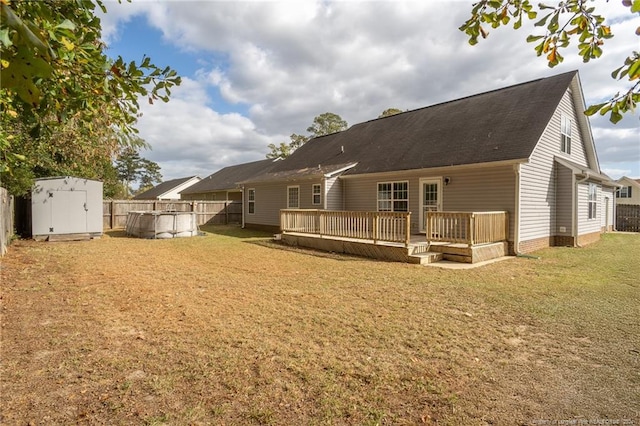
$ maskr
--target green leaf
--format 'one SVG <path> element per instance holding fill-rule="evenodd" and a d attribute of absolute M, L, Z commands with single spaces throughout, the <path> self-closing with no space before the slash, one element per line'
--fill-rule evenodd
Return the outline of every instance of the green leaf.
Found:
<path fill-rule="evenodd" d="M 606 103 L 602 103 L 598 104 L 592 105 L 584 111 L 585 115 L 590 116 L 594 115 L 596 113 L 601 110 L 604 105 L 606 105 Z"/>
<path fill-rule="evenodd" d="M 9 32 L 8 28 L 6 28 L 0 30 L 0 43 L 6 47 L 9 47 L 14 44 L 11 41 L 9 37 Z"/>
<path fill-rule="evenodd" d="M 73 30 L 77 29 L 76 28 L 75 24 L 68 19 L 65 19 L 62 23 L 56 26 L 55 28 Z"/>
<path fill-rule="evenodd" d="M 628 71 L 629 79 L 632 80 L 637 79 L 640 75 L 640 59 L 636 59 L 629 67 Z"/>
<path fill-rule="evenodd" d="M 529 35 L 526 40 L 528 42 L 533 42 L 538 40 L 544 38 L 544 36 L 539 36 Z"/>
<path fill-rule="evenodd" d="M 521 28 L 522 22 L 522 20 L 521 15 L 515 23 L 513 28 L 517 30 L 517 29 Z"/>
<path fill-rule="evenodd" d="M 538 21 L 534 23 L 534 26 L 543 26 L 547 23 L 546 22 L 551 15 L 552 14 L 548 14 Z"/>
<path fill-rule="evenodd" d="M 622 115 L 618 112 L 614 110 L 613 110 L 610 115 L 610 121 L 614 124 L 618 123 L 622 118 Z"/>

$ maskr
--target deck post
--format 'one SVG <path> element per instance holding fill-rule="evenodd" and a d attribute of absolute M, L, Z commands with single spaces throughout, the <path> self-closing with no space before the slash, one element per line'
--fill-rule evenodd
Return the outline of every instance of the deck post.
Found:
<path fill-rule="evenodd" d="M 473 246 L 474 244 L 475 228 L 475 213 L 471 213 L 469 216 L 469 222 L 467 239 L 469 247 Z"/>
<path fill-rule="evenodd" d="M 324 233 L 324 215 L 323 215 L 321 210 L 317 208 L 316 213 L 317 220 L 318 226 L 318 231 L 321 238 Z"/>
<path fill-rule="evenodd" d="M 405 247 L 409 247 L 410 241 L 410 231 L 411 223 L 410 219 L 411 215 L 411 212 L 408 212 L 406 216 L 406 224 Z"/>
<path fill-rule="evenodd" d="M 378 226 L 379 216 L 377 212 L 373 214 L 373 238 L 374 244 L 377 244 L 378 232 Z"/>

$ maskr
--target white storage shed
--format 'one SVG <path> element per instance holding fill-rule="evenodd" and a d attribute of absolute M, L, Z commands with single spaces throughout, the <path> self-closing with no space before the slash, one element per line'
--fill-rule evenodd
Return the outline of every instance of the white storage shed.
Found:
<path fill-rule="evenodd" d="M 35 181 L 31 196 L 32 230 L 33 239 L 49 239 L 53 236 L 74 236 L 99 237 L 103 232 L 103 182 L 68 176 L 62 177 L 41 178 Z"/>

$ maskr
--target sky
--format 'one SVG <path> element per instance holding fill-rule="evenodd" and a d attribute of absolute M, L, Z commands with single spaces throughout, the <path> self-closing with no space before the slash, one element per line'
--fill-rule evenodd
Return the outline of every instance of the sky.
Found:
<path fill-rule="evenodd" d="M 227 166 L 264 159 L 270 143 L 289 142 L 291 133 L 304 134 L 316 116 L 329 111 L 339 115 L 351 125 L 376 118 L 387 108 L 409 110 L 578 69 L 587 105 L 606 100 L 629 87 L 609 76 L 640 43 L 634 31 L 640 24 L 640 17 L 629 12 L 618 0 L 594 0 L 595 9 L 605 17 L 615 36 L 603 45 L 604 54 L 598 59 L 584 64 L 573 42 L 562 63 L 551 70 L 543 57 L 537 57 L 527 35 L 543 33 L 529 22 L 517 31 L 509 27 L 490 29 L 488 38 L 471 47 L 465 34 L 457 29 L 469 16 L 473 2 L 449 0 L 393 1 L 306 0 L 284 1 L 168 1 L 135 0 L 127 2 L 106 1 L 107 14 L 100 14 L 108 56 L 140 61 L 145 54 L 159 67 L 171 66 L 182 78 L 182 84 L 173 90 L 169 103 L 141 101 L 140 136 L 153 147 L 140 155 L 159 164 L 165 180 L 197 175 L 203 178 Z M 640 108 L 614 126 L 607 117 L 593 116 L 590 120 L 601 169 L 615 179 L 624 175 L 640 179 Z"/>

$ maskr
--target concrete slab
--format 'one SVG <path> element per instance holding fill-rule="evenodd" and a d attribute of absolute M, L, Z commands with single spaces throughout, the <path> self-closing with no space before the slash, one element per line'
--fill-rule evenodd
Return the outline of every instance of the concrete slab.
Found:
<path fill-rule="evenodd" d="M 475 263 L 464 263 L 452 261 L 443 260 L 435 263 L 429 263 L 423 266 L 436 267 L 446 269 L 453 269 L 458 270 L 467 269 L 471 269 L 502 261 L 517 258 L 514 256 L 504 256 L 497 258 Z"/>

